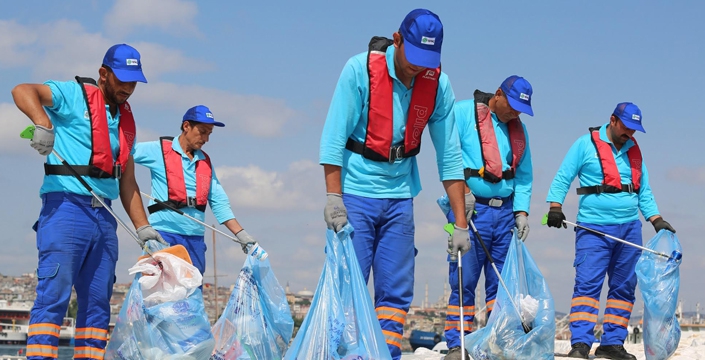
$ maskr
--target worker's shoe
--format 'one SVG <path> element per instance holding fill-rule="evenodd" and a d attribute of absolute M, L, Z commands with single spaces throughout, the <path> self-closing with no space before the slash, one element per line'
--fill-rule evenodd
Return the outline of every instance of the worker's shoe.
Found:
<path fill-rule="evenodd" d="M 568 357 L 574 358 L 589 359 L 589 353 L 591 349 L 591 348 L 588 344 L 581 342 L 577 342 L 579 343 L 576 343 L 571 346 L 571 350 L 568 354 Z"/>
<path fill-rule="evenodd" d="M 636 357 L 633 355 L 628 353 L 622 345 L 606 345 L 597 347 L 594 355 L 598 358 L 603 358 L 617 360 L 636 360 Z"/>
<path fill-rule="evenodd" d="M 446 360 L 471 360 L 466 350 L 464 355 L 465 355 L 464 359 L 461 352 L 461 347 L 454 347 L 452 348 L 451 348 L 443 359 Z"/>

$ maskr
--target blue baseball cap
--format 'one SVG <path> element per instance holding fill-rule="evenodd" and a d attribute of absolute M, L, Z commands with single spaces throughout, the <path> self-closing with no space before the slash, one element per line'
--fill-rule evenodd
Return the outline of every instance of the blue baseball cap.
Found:
<path fill-rule="evenodd" d="M 411 64 L 428 68 L 435 68 L 440 67 L 441 49 L 443 38 L 443 26 L 438 16 L 429 10 L 423 9 L 415 9 L 408 14 L 401 24 L 399 30 L 404 40 L 405 54 L 407 59 Z"/>
<path fill-rule="evenodd" d="M 504 93 L 511 107 L 515 110 L 533 116 L 533 112 L 531 106 L 531 99 L 533 91 L 530 83 L 522 77 L 515 75 L 513 75 L 504 80 L 500 87 L 500 88 Z"/>
<path fill-rule="evenodd" d="M 134 48 L 126 44 L 117 44 L 109 48 L 104 57 L 103 64 L 109 67 L 120 81 L 125 82 L 139 82 L 148 83 L 142 71 L 142 64 L 139 52 Z"/>
<path fill-rule="evenodd" d="M 194 121 L 201 123 L 208 124 L 212 124 L 218 127 L 225 127 L 224 123 L 215 121 L 212 113 L 209 108 L 203 105 L 197 105 L 187 110 L 183 118 L 182 122 L 189 120 Z"/>
<path fill-rule="evenodd" d="M 642 124 L 642 117 L 641 110 L 634 104 L 630 102 L 624 102 L 619 104 L 618 104 L 613 113 L 614 116 L 618 117 L 627 128 L 645 133 L 645 130 Z"/>

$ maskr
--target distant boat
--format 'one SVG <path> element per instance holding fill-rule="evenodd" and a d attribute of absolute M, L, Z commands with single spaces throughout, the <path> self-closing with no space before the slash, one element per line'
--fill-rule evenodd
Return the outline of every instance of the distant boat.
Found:
<path fill-rule="evenodd" d="M 433 332 L 417 330 L 412 330 L 409 338 L 409 342 L 414 352 L 418 348 L 422 348 L 433 349 L 435 345 L 446 340 L 443 335 Z"/>
<path fill-rule="evenodd" d="M 30 314 L 33 303 L 26 301 L 20 301 L 0 300 L 0 344 L 23 345 L 27 344 L 27 338 Z M 75 329 L 75 319 L 71 318 L 65 317 L 60 327 L 59 345 L 74 345 Z"/>

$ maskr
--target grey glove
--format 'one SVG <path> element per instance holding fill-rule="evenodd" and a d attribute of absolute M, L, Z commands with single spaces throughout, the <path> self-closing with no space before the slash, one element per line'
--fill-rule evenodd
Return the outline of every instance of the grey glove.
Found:
<path fill-rule="evenodd" d="M 327 202 L 324 211 L 324 219 L 328 228 L 338 232 L 347 224 L 347 211 L 344 205 L 341 194 L 327 193 Z"/>
<path fill-rule="evenodd" d="M 462 251 L 463 254 L 470 250 L 471 245 L 469 239 L 469 227 L 461 228 L 454 224 L 453 234 L 449 236 L 448 243 L 448 247 L 447 251 L 451 256 L 451 261 L 456 261 L 457 259 L 458 250 Z"/>
<path fill-rule="evenodd" d="M 465 209 L 466 219 L 468 223 L 472 220 L 472 217 L 474 213 L 475 206 L 476 200 L 472 192 L 465 194 Z"/>
<path fill-rule="evenodd" d="M 517 234 L 518 238 L 522 241 L 525 241 L 528 236 L 529 232 L 529 228 L 527 216 L 523 214 L 518 214 L 516 215 L 515 216 L 515 220 L 518 233 Z"/>
<path fill-rule="evenodd" d="M 31 147 L 38 151 L 40 155 L 46 156 L 52 152 L 55 137 L 53 128 L 50 129 L 36 124 L 32 139 L 31 138 L 30 143 Z"/>
<path fill-rule="evenodd" d="M 244 229 L 236 233 L 235 236 L 241 244 L 242 249 L 245 254 L 248 254 L 248 247 L 249 245 L 253 245 L 257 242 L 256 241 L 253 237 L 251 237 Z"/>
<path fill-rule="evenodd" d="M 147 242 L 151 240 L 156 241 L 163 245 L 168 247 L 169 245 L 155 229 L 150 225 L 144 225 L 137 229 L 137 233 L 140 243 L 140 247 L 144 248 Z"/>

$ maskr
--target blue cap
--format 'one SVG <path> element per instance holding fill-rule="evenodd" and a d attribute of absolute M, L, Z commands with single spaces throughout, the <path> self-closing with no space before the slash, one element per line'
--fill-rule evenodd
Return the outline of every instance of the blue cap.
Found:
<path fill-rule="evenodd" d="M 627 128 L 645 133 L 645 131 L 642 125 L 642 117 L 641 110 L 634 104 L 630 102 L 624 102 L 619 104 L 618 104 L 613 113 L 614 116 L 618 117 Z"/>
<path fill-rule="evenodd" d="M 423 9 L 415 9 L 408 14 L 401 24 L 399 30 L 404 40 L 405 54 L 407 59 L 411 64 L 428 68 L 435 68 L 440 67 L 441 49 L 443 38 L 443 26 L 438 16 L 429 10 Z"/>
<path fill-rule="evenodd" d="M 103 65 L 110 67 L 113 72 L 120 81 L 125 82 L 139 82 L 148 83 L 142 71 L 142 64 L 139 52 L 134 48 L 126 44 L 117 44 L 108 49 L 103 60 Z"/>
<path fill-rule="evenodd" d="M 504 93 L 511 107 L 515 110 L 533 116 L 533 112 L 531 106 L 531 99 L 533 91 L 530 83 L 522 77 L 515 75 L 513 75 L 504 80 L 500 87 L 500 88 Z"/>
<path fill-rule="evenodd" d="M 209 108 L 203 105 L 197 105 L 187 110 L 183 118 L 182 122 L 188 120 L 195 121 L 201 123 L 208 124 L 212 124 L 218 127 L 222 127 L 226 126 L 223 123 L 215 121 L 212 113 Z"/>

